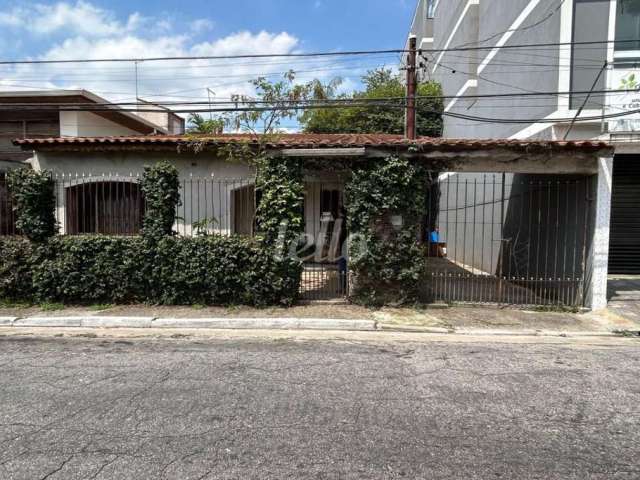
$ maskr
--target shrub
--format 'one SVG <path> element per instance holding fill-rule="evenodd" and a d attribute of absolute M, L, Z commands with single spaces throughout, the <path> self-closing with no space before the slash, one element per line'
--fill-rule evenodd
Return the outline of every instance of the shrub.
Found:
<path fill-rule="evenodd" d="M 16 210 L 16 228 L 30 239 L 34 241 L 41 241 L 54 235 L 57 231 L 57 226 L 55 218 L 55 206 L 56 202 L 53 180 L 48 172 L 38 172 L 28 168 L 22 168 L 9 171 L 7 176 L 9 189 L 15 202 Z"/>
<path fill-rule="evenodd" d="M 297 298 L 301 266 L 297 262 L 276 257 L 263 244 L 244 237 L 211 236 L 192 238 L 166 237 L 152 241 L 140 237 L 74 236 L 52 238 L 38 245 L 19 238 L 5 238 L 0 241 L 0 297 L 31 302 L 58 302 L 79 304 L 145 302 L 171 305 L 182 304 L 245 304 L 257 306 L 276 305 L 291 305 Z"/>
<path fill-rule="evenodd" d="M 157 239 L 163 236 L 174 234 L 172 230 L 176 215 L 176 208 L 181 205 L 180 194 L 180 185 L 178 169 L 167 161 L 163 161 L 151 166 L 145 166 L 141 185 L 141 189 L 144 195 L 146 206 L 142 234 L 148 238 L 153 238 Z"/>
<path fill-rule="evenodd" d="M 284 251 L 288 251 L 290 242 L 296 241 L 303 230 L 304 175 L 302 164 L 299 159 L 279 157 L 266 157 L 258 160 L 256 187 L 260 200 L 256 214 L 258 221 L 258 230 L 269 244 L 274 245 L 279 239 L 282 227 L 286 227 L 286 233 L 285 238 L 280 238 Z"/>
<path fill-rule="evenodd" d="M 355 169 L 352 178 L 345 189 L 348 213 L 349 229 L 354 239 L 350 245 L 350 267 L 353 274 L 352 299 L 359 303 L 376 305 L 414 301 L 418 297 L 419 283 L 424 273 L 425 264 L 422 248 L 419 243 L 422 218 L 425 214 L 427 174 L 423 168 L 399 157 L 390 157 L 379 161 L 366 163 Z"/>
<path fill-rule="evenodd" d="M 33 244 L 26 239 L 15 237 L 0 237 L 0 299 L 12 300 L 25 299 L 30 299 L 32 291 L 32 276 L 31 268 L 35 258 Z"/>

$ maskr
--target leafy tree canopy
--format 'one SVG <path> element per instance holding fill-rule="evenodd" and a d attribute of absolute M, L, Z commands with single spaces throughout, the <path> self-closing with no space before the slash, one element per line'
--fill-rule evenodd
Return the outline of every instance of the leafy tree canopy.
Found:
<path fill-rule="evenodd" d="M 199 113 L 192 113 L 189 117 L 188 121 L 190 125 L 188 129 L 188 133 L 197 134 L 207 134 L 211 135 L 220 134 L 223 132 L 225 121 L 220 118 L 205 119 Z"/>
<path fill-rule="evenodd" d="M 379 133 L 400 134 L 404 133 L 405 114 L 402 101 L 396 101 L 397 105 L 381 106 L 356 106 L 344 108 L 332 108 L 307 110 L 300 118 L 304 131 L 310 133 Z M 389 69 L 370 70 L 362 79 L 365 87 L 364 91 L 336 95 L 336 91 L 342 80 L 337 79 L 325 85 L 318 81 L 312 82 L 312 93 L 315 100 L 334 99 L 356 100 L 367 99 L 396 98 L 405 96 L 405 86 L 400 76 Z M 442 92 L 440 85 L 434 82 L 418 84 L 417 95 L 433 97 L 417 101 L 416 123 L 418 135 L 436 137 L 441 136 L 443 103 L 441 98 Z"/>

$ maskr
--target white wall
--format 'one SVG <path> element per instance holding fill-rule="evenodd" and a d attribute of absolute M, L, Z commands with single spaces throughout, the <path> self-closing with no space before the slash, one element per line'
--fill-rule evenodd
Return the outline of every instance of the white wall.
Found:
<path fill-rule="evenodd" d="M 77 137 L 82 136 L 111 136 L 138 135 L 141 133 L 123 126 L 90 112 L 68 111 L 60 111 L 60 132 L 61 136 Z"/>
<path fill-rule="evenodd" d="M 254 169 L 248 165 L 221 160 L 209 154 L 180 154 L 168 152 L 89 152 L 38 152 L 30 162 L 36 170 L 50 170 L 58 181 L 57 193 L 57 216 L 63 234 L 65 225 L 65 214 L 66 188 L 77 184 L 109 180 L 116 181 L 137 181 L 143 173 L 145 165 L 150 165 L 162 160 L 168 160 L 177 167 L 180 173 L 181 188 L 187 192 L 183 197 L 183 204 L 178 211 L 178 216 L 182 218 L 174 228 L 181 234 L 192 234 L 192 223 L 206 219 L 216 218 L 217 222 L 215 230 L 224 233 L 231 233 L 233 222 L 230 214 L 231 208 L 231 196 L 234 189 L 253 183 Z"/>

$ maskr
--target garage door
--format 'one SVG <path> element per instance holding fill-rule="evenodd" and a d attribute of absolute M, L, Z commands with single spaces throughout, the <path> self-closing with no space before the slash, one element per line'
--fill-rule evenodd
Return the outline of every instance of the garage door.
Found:
<path fill-rule="evenodd" d="M 612 202 L 609 271 L 612 274 L 640 274 L 640 155 L 620 155 L 615 157 L 614 166 Z"/>

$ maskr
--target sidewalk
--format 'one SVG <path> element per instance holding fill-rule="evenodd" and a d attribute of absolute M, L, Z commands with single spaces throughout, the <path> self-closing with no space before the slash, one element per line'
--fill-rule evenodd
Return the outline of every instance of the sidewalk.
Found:
<path fill-rule="evenodd" d="M 386 308 L 374 310 L 352 305 L 312 304 L 298 306 L 287 309 L 279 308 L 258 309 L 246 307 L 162 307 L 141 305 L 121 306 L 65 307 L 47 305 L 43 307 L 19 306 L 0 308 L 0 331 L 17 331 L 22 328 L 54 327 L 59 328 L 106 328 L 151 329 L 229 329 L 371 331 L 418 332 L 442 334 L 486 335 L 579 336 L 609 336 L 624 332 L 640 332 L 640 324 L 611 311 L 584 314 L 517 310 L 508 308 L 470 307 L 426 308 Z"/>

